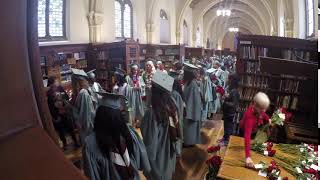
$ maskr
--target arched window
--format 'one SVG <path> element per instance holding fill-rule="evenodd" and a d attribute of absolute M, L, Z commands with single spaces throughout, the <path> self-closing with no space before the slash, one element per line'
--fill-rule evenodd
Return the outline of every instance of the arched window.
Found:
<path fill-rule="evenodd" d="M 188 45 L 189 39 L 189 33 L 188 26 L 185 20 L 184 19 L 183 26 L 183 43 L 186 45 Z"/>
<path fill-rule="evenodd" d="M 66 5 L 65 0 L 39 0 L 38 3 L 38 35 L 39 41 L 49 41 L 64 40 L 66 39 L 65 12 L 65 7 Z"/>
<path fill-rule="evenodd" d="M 130 1 L 128 0 L 115 0 L 115 36 L 118 38 L 132 38 L 133 36 L 133 18 L 132 5 Z"/>
<path fill-rule="evenodd" d="M 201 46 L 201 36 L 199 27 L 198 26 L 196 33 L 196 46 L 199 47 Z"/>
<path fill-rule="evenodd" d="M 307 25 L 307 37 L 310 37 L 315 35 L 315 20 L 313 19 L 315 19 L 314 15 L 315 17 L 314 4 L 314 0 L 306 0 L 306 9 Z"/>
<path fill-rule="evenodd" d="M 160 43 L 169 43 L 170 41 L 170 25 L 168 17 L 165 11 L 161 9 L 160 12 Z"/>

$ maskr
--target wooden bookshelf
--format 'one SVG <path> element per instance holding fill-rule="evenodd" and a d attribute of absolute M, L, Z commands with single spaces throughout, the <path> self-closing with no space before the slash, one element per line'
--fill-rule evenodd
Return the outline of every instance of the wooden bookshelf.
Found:
<path fill-rule="evenodd" d="M 317 89 L 316 85 L 318 61 L 317 58 L 317 42 L 305 40 L 289 38 L 253 35 L 246 35 L 238 34 L 236 38 L 237 46 L 237 72 L 240 76 L 241 81 L 240 90 L 241 99 L 238 111 L 243 112 L 251 102 L 255 94 L 260 91 L 266 93 L 269 97 L 271 101 L 270 111 L 278 107 L 283 107 L 293 114 L 293 122 L 300 124 L 317 125 Z"/>
<path fill-rule="evenodd" d="M 185 49 L 184 45 L 165 45 L 147 44 L 140 44 L 140 68 L 143 69 L 145 68 L 145 64 L 148 59 L 150 58 L 155 60 L 156 61 L 160 60 L 161 61 L 162 61 L 164 65 L 167 70 L 171 69 L 173 65 L 173 62 L 177 60 L 181 61 L 181 59 L 185 57 Z"/>
<path fill-rule="evenodd" d="M 85 71 L 90 70 L 88 64 L 88 44 L 74 44 L 70 45 L 64 45 L 44 46 L 40 46 L 40 63 L 44 85 L 47 80 L 50 76 L 54 76 L 58 78 L 61 82 L 61 83 L 67 90 L 71 90 L 71 68 L 85 69 Z"/>
<path fill-rule="evenodd" d="M 138 42 L 130 39 L 126 39 L 119 42 L 108 43 L 96 44 L 90 44 L 90 62 L 92 63 L 92 67 L 96 69 L 97 76 L 97 80 L 107 91 L 111 89 L 115 82 L 114 73 L 117 67 L 123 69 L 129 73 L 131 64 L 140 64 L 140 48 Z"/>
<path fill-rule="evenodd" d="M 190 47 L 186 47 L 185 50 L 186 57 L 187 59 L 196 58 L 203 58 L 204 54 L 203 48 Z"/>

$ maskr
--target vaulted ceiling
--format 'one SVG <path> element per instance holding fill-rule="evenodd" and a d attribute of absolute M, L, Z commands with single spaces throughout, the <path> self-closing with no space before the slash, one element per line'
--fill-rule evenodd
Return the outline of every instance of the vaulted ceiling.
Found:
<path fill-rule="evenodd" d="M 277 29 L 277 0 L 176 0 L 178 5 L 182 6 L 177 8 L 177 23 L 180 24 L 183 22 L 184 13 L 188 8 L 192 8 L 193 23 L 193 33 L 198 26 L 202 26 L 203 38 L 204 39 L 210 38 L 214 41 L 222 41 L 221 37 L 218 39 L 217 33 L 220 36 L 227 33 L 229 27 L 237 27 L 245 33 L 252 33 L 257 34 L 270 35 L 274 33 Z M 230 17 L 225 17 L 217 16 L 216 11 L 219 9 L 230 9 L 232 12 Z"/>

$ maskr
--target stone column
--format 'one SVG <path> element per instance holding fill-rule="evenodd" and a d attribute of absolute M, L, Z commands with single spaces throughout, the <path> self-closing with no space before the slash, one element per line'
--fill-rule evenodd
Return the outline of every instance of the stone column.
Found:
<path fill-rule="evenodd" d="M 150 22 L 146 24 L 146 28 L 147 38 L 147 42 L 148 44 L 152 44 L 152 35 L 154 31 L 154 24 Z"/>
<path fill-rule="evenodd" d="M 101 42 L 101 30 L 103 22 L 104 16 L 104 11 L 103 4 L 104 0 L 90 0 L 89 5 L 89 13 L 87 17 L 88 18 L 89 30 L 89 38 L 91 43 L 96 43 Z"/>

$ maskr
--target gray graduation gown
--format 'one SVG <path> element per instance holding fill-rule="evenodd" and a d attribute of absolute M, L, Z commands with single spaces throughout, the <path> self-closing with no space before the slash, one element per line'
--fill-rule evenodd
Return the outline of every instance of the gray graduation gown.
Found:
<path fill-rule="evenodd" d="M 151 167 L 151 171 L 145 174 L 148 180 L 171 180 L 173 174 L 175 170 L 176 158 L 176 153 L 175 149 L 177 144 L 171 144 L 169 132 L 169 124 L 165 125 L 166 124 L 159 124 L 156 119 L 156 117 L 152 111 L 152 108 L 147 110 L 143 119 L 141 122 L 141 130 L 143 138 L 144 144 L 145 144 L 150 163 Z"/>
<path fill-rule="evenodd" d="M 179 155 L 180 156 L 182 152 L 183 136 L 183 122 L 184 116 L 183 118 L 184 106 L 184 102 L 181 96 L 177 91 L 173 90 L 173 93 L 172 91 L 171 95 L 177 107 L 179 121 L 180 129 L 181 139 L 177 141 L 176 152 L 177 150 L 177 155 Z"/>
<path fill-rule="evenodd" d="M 85 144 L 83 149 L 84 171 L 86 175 L 92 180 L 122 180 L 119 175 L 113 163 L 105 157 L 103 155 L 99 148 L 95 137 L 95 133 L 90 134 L 85 140 Z M 138 170 L 142 170 L 147 172 L 150 171 L 150 164 L 147 155 L 145 147 L 141 139 L 137 133 L 129 125 L 129 130 L 132 136 L 133 142 L 133 147 L 134 151 L 130 157 L 130 162 L 135 171 L 135 176 L 134 180 L 140 180 L 139 174 Z"/>
<path fill-rule="evenodd" d="M 186 108 L 186 116 L 184 120 L 183 126 L 184 144 L 189 145 L 201 144 L 201 136 L 200 132 L 201 128 L 201 119 L 203 107 L 202 100 L 201 102 L 200 90 L 196 82 L 196 80 L 194 80 L 184 87 L 184 93 Z"/>
<path fill-rule="evenodd" d="M 212 85 L 210 78 L 207 76 L 205 76 L 201 85 L 201 90 L 203 97 L 204 102 L 203 103 L 202 120 L 203 121 L 207 120 L 207 118 L 209 111 L 209 104 L 213 102 Z"/>
<path fill-rule="evenodd" d="M 144 106 L 142 99 L 142 96 L 146 95 L 145 94 L 145 84 L 141 76 L 139 76 L 139 80 L 140 88 L 139 90 L 133 88 L 133 83 L 132 79 L 128 76 L 126 78 L 128 85 L 126 92 L 126 95 L 130 109 L 130 116 L 133 120 L 137 119 L 141 120 L 143 118 L 144 114 L 145 111 Z"/>
<path fill-rule="evenodd" d="M 89 93 L 89 90 L 85 89 L 81 89 L 76 99 L 75 104 L 74 112 L 74 116 L 76 120 L 76 123 L 80 129 L 80 137 L 82 144 L 84 141 L 85 137 L 89 135 L 92 131 L 94 126 L 95 110 L 96 111 L 94 103 L 92 97 Z"/>

